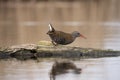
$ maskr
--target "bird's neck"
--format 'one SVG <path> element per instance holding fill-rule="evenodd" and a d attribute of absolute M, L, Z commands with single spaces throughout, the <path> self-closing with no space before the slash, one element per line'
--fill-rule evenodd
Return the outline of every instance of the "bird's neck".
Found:
<path fill-rule="evenodd" d="M 76 36 L 72 34 L 72 38 L 75 40 L 77 37 Z"/>

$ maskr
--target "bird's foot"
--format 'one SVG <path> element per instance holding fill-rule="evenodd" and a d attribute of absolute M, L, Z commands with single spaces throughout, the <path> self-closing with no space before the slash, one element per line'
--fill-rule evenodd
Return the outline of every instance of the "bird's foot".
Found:
<path fill-rule="evenodd" d="M 52 40 L 52 44 L 55 46 L 59 45 L 53 41 Z"/>

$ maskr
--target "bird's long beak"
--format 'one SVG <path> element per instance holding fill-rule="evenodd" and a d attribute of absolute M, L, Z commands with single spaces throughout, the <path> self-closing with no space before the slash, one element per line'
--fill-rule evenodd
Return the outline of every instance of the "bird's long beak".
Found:
<path fill-rule="evenodd" d="M 80 34 L 80 38 L 81 37 L 85 39 L 88 39 L 86 37 Z"/>

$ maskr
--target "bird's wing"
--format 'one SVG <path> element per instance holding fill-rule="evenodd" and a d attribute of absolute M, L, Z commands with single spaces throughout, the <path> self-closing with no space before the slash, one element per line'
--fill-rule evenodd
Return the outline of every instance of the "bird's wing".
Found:
<path fill-rule="evenodd" d="M 72 42 L 73 42 L 73 38 L 72 37 L 69 33 L 65 33 L 60 31 L 61 32 L 57 32 L 59 33 L 57 34 L 59 38 L 59 41 L 64 44 L 68 44 Z"/>
<path fill-rule="evenodd" d="M 49 30 L 50 32 L 54 32 L 55 30 L 52 26 L 51 24 L 47 25 L 49 26 Z"/>

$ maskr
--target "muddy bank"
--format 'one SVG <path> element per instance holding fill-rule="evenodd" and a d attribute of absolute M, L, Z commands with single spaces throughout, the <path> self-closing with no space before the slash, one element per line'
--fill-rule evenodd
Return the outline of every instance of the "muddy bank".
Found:
<path fill-rule="evenodd" d="M 0 59 L 4 59 L 15 58 L 22 60 L 30 59 L 43 58 L 59 58 L 57 57 L 62 58 L 94 58 L 105 57 L 109 57 L 120 56 L 120 51 L 107 50 L 103 50 L 88 48 L 73 47 L 65 46 L 50 46 L 44 45 L 46 46 L 40 45 L 31 44 L 27 44 L 25 45 L 13 46 L 5 49 L 1 49 L 0 52 Z"/>

